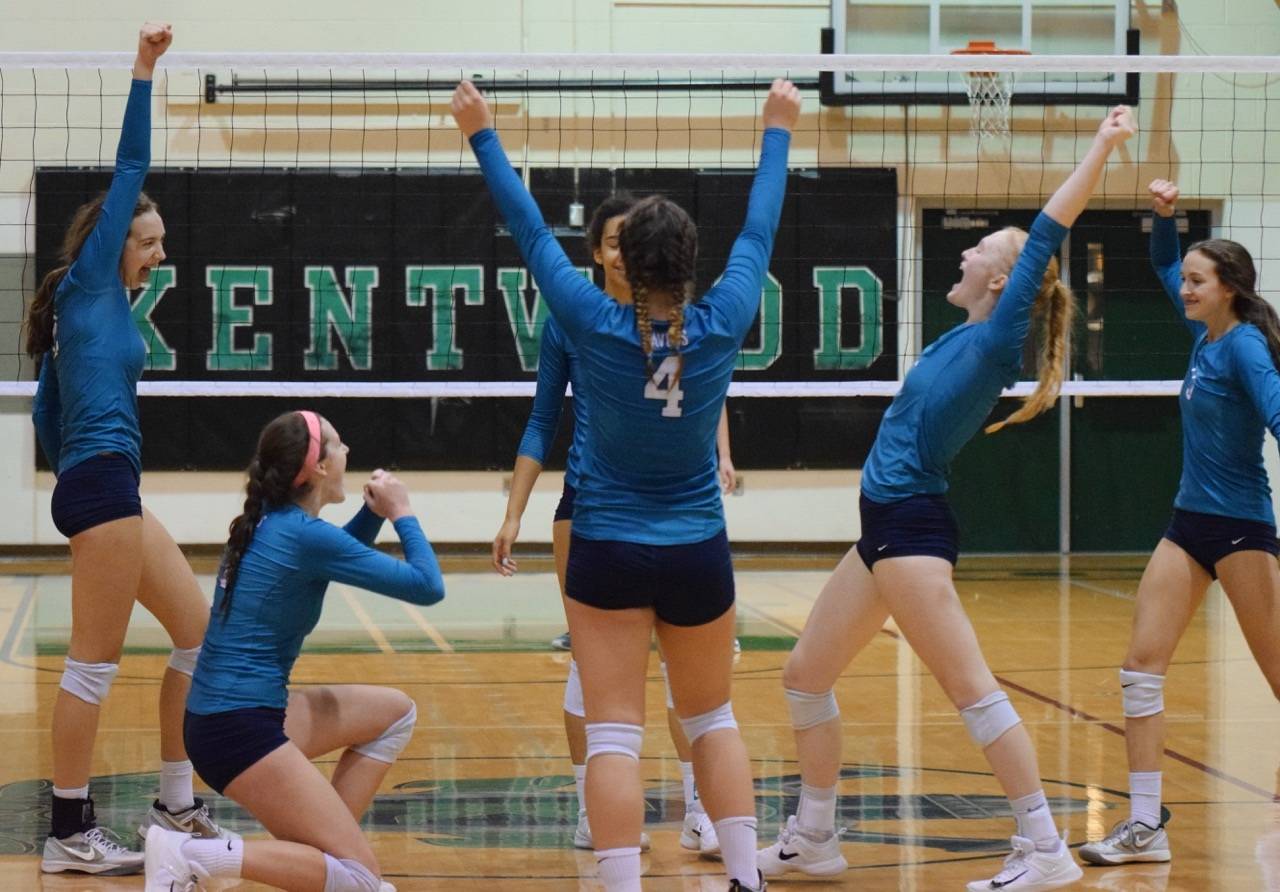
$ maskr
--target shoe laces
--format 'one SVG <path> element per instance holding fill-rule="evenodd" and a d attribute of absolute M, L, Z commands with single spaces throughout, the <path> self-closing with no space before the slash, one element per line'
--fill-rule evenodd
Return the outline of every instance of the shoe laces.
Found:
<path fill-rule="evenodd" d="M 1005 859 L 1002 870 L 991 880 L 992 885 L 1005 883 L 1014 879 L 1027 869 L 1025 862 L 1036 852 L 1036 845 L 1031 839 L 1015 835 L 1010 838 L 1013 850 Z"/>
<path fill-rule="evenodd" d="M 97 847 L 110 856 L 125 854 L 135 854 L 125 846 L 117 842 L 117 838 L 108 830 L 95 826 L 82 834 L 85 841 Z"/>
<path fill-rule="evenodd" d="M 1142 844 L 1137 835 L 1139 831 L 1137 826 L 1140 822 L 1127 818 L 1117 823 L 1112 829 L 1104 841 L 1105 844 L 1116 845 L 1126 844 L 1139 849 Z M 1159 828 L 1146 828 L 1153 833 Z M 1148 826 L 1142 823 L 1142 827 Z"/>

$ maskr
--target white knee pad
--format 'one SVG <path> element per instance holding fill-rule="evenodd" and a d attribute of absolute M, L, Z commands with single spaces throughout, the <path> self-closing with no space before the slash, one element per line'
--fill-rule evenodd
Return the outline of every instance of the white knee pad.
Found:
<path fill-rule="evenodd" d="M 809 693 L 784 688 L 784 693 L 790 709 L 793 728 L 797 730 L 805 730 L 839 717 L 839 709 L 832 689 L 822 693 Z"/>
<path fill-rule="evenodd" d="M 569 665 L 569 672 L 565 686 L 563 706 L 564 712 L 579 718 L 585 718 L 585 709 L 580 677 L 576 661 L 571 659 Z"/>
<path fill-rule="evenodd" d="M 411 739 L 416 722 L 416 704 L 411 704 L 407 712 L 388 726 L 376 739 L 360 745 L 351 747 L 353 751 L 374 760 L 390 764 L 395 762 L 397 757 L 406 747 Z"/>
<path fill-rule="evenodd" d="M 666 705 L 668 710 L 674 710 L 674 701 L 669 679 L 666 662 L 661 662 L 660 665 L 665 687 Z"/>
<path fill-rule="evenodd" d="M 1007 695 L 1002 691 L 995 691 L 960 712 L 972 739 L 980 746 L 985 748 L 993 743 L 1011 728 L 1021 722 L 1020 718 L 1011 704 Z"/>
<path fill-rule="evenodd" d="M 189 677 L 193 675 L 202 646 L 184 649 L 174 648 L 171 652 L 167 665 L 174 670 Z"/>
<path fill-rule="evenodd" d="M 119 668 L 117 663 L 83 663 L 69 657 L 65 658 L 65 668 L 61 678 L 60 687 L 85 702 L 98 705 L 106 698 Z"/>
<path fill-rule="evenodd" d="M 1124 715 L 1128 718 L 1137 718 L 1151 716 L 1164 711 L 1163 694 L 1164 676 L 1122 669 L 1119 671 Z"/>
<path fill-rule="evenodd" d="M 588 723 L 586 727 L 587 750 L 586 759 L 588 763 L 595 756 L 606 754 L 618 754 L 628 756 L 638 762 L 643 741 L 643 730 L 641 726 L 623 723 Z"/>
<path fill-rule="evenodd" d="M 355 860 L 339 859 L 324 853 L 326 873 L 324 892 L 380 892 L 381 881 L 365 867 Z"/>
<path fill-rule="evenodd" d="M 687 738 L 691 745 L 704 735 L 712 731 L 724 729 L 737 729 L 738 725 L 735 719 L 731 703 L 727 701 L 719 707 L 706 713 L 688 718 L 681 718 L 680 722 Z"/>

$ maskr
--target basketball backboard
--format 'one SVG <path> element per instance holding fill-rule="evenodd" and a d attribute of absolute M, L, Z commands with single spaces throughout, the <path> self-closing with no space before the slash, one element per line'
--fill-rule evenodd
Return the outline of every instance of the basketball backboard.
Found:
<path fill-rule="evenodd" d="M 1136 34 L 1130 34 L 1130 0 L 831 0 L 831 52 L 854 54 L 942 55 L 964 47 L 972 40 L 991 40 L 1003 49 L 1022 50 L 1038 55 L 1124 55 L 1137 53 Z M 828 100 L 837 104 L 954 104 L 967 102 L 964 72 L 887 71 L 883 72 L 836 72 Z M 1014 104 L 1110 104 L 1134 97 L 1135 86 L 1123 72 L 1063 72 L 1019 72 L 1012 100 Z"/>

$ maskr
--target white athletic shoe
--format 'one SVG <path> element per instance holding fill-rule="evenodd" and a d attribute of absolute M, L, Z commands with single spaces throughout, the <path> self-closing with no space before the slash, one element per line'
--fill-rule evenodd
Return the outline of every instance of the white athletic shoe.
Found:
<path fill-rule="evenodd" d="M 196 892 L 204 889 L 203 881 L 210 876 L 201 866 L 187 859 L 182 852 L 182 845 L 192 835 L 153 826 L 148 829 L 146 840 L 145 867 L 145 892 Z"/>
<path fill-rule="evenodd" d="M 839 838 L 841 832 L 835 832 L 826 841 L 816 842 L 804 834 L 798 827 L 796 816 L 792 815 L 788 819 L 785 826 L 780 829 L 777 842 L 757 853 L 758 868 L 764 877 L 773 878 L 794 870 L 815 876 L 835 876 L 848 869 L 848 864 L 841 851 Z"/>
<path fill-rule="evenodd" d="M 81 833 L 74 834 L 66 839 L 46 838 L 41 863 L 41 871 L 47 873 L 73 871 L 105 876 L 116 876 L 136 874 L 144 869 L 144 852 L 131 850 L 120 844 L 110 832 L 100 827 L 95 827 Z"/>
<path fill-rule="evenodd" d="M 594 846 L 588 819 L 585 813 L 581 813 L 574 835 L 573 842 L 575 849 L 593 850 Z M 642 852 L 649 852 L 651 845 L 651 841 L 648 833 L 641 832 L 640 848 Z"/>
<path fill-rule="evenodd" d="M 720 849 L 714 825 L 709 817 L 701 807 L 686 810 L 680 840 L 681 847 L 708 856 L 718 854 Z"/>
<path fill-rule="evenodd" d="M 381 881 L 379 892 L 397 892 L 396 887 L 390 883 L 385 881 Z"/>
<path fill-rule="evenodd" d="M 1005 860 L 1002 870 L 990 879 L 971 882 L 967 885 L 968 892 L 1007 892 L 1041 892 L 1066 886 L 1080 879 L 1083 875 L 1081 868 L 1076 864 L 1064 839 L 1055 852 L 1039 852 L 1033 841 L 1015 834 L 1011 839 L 1013 851 Z"/>
<path fill-rule="evenodd" d="M 1115 825 L 1105 839 L 1081 846 L 1080 855 L 1085 862 L 1101 865 L 1115 865 L 1133 862 L 1166 862 L 1172 859 L 1164 824 L 1153 829 L 1143 822 L 1126 818 Z"/>
<path fill-rule="evenodd" d="M 186 833 L 198 839 L 240 839 L 238 834 L 220 827 L 213 819 L 204 800 L 195 796 L 194 806 L 179 812 L 171 812 L 157 800 L 151 806 L 138 829 L 140 839 L 145 841 L 150 826 L 158 826 L 163 829 Z"/>

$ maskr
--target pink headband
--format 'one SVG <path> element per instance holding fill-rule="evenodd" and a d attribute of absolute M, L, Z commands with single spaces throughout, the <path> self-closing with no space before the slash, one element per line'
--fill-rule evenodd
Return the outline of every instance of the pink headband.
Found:
<path fill-rule="evenodd" d="M 319 457 L 321 442 L 321 428 L 319 418 L 315 412 L 307 410 L 302 410 L 297 413 L 303 418 L 308 428 L 309 440 L 306 455 L 302 465 L 291 485 L 296 488 L 304 483 L 306 479 L 316 467 Z"/>

